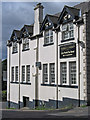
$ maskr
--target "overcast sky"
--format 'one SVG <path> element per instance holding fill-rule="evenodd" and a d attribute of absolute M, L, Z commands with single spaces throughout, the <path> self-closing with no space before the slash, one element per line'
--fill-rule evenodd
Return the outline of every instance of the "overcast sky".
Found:
<path fill-rule="evenodd" d="M 38 3 L 34 2 L 3 2 L 2 5 L 2 57 L 3 59 L 7 58 L 7 52 L 6 41 L 9 40 L 13 30 L 15 29 L 20 30 L 24 25 L 25 24 L 30 24 L 34 23 L 34 10 L 33 10 L 35 6 Z M 68 3 L 60 2 L 44 2 L 42 3 L 44 7 L 44 18 L 46 14 L 54 14 L 59 12 L 63 9 L 64 5 L 73 6 L 79 3 L 73 2 L 66 2 Z"/>

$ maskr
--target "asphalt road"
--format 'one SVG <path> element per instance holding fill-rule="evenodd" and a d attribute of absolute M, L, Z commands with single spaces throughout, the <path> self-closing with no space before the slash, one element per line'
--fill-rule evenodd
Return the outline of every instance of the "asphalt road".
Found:
<path fill-rule="evenodd" d="M 69 120 L 67 119 L 72 120 L 87 120 L 89 118 L 88 115 L 88 107 L 84 107 L 86 108 L 76 108 L 69 110 L 65 112 L 66 111 L 55 110 L 51 111 L 45 110 L 47 111 L 37 111 L 33 110 L 35 111 L 27 110 L 2 110 L 2 117 L 3 119 L 1 120 L 25 120 L 36 119 L 40 119 L 44 120 L 45 118 L 45 120 L 49 119 L 53 119 L 58 120 L 56 119 L 62 120 L 60 119 L 65 120 Z"/>

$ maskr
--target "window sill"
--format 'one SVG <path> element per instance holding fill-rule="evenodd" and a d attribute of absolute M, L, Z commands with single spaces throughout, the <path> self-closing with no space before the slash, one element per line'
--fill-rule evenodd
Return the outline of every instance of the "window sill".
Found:
<path fill-rule="evenodd" d="M 23 48 L 22 52 L 30 50 L 29 48 L 27 49 L 24 50 Z"/>
<path fill-rule="evenodd" d="M 53 84 L 47 84 L 44 83 L 40 85 L 43 86 L 54 86 L 55 87 L 57 85 Z"/>
<path fill-rule="evenodd" d="M 71 88 L 78 88 L 78 86 L 76 85 L 71 86 L 73 85 L 58 85 L 58 87 L 62 87 Z"/>
<path fill-rule="evenodd" d="M 53 45 L 54 43 L 55 42 L 51 43 L 45 44 L 42 46 L 46 47 L 45 46 Z"/>
<path fill-rule="evenodd" d="M 29 82 L 22 82 L 19 84 L 31 85 L 31 83 Z"/>
<path fill-rule="evenodd" d="M 19 82 L 9 82 L 15 84 L 19 84 Z"/>
<path fill-rule="evenodd" d="M 13 54 L 18 53 L 18 51 L 14 52 L 11 53 Z"/>
<path fill-rule="evenodd" d="M 65 40 L 61 40 L 61 42 L 65 42 L 70 41 L 75 39 L 73 38 L 72 38 Z"/>

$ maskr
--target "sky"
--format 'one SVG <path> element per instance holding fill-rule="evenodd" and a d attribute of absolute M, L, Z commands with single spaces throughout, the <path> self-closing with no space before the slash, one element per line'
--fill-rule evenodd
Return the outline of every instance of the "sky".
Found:
<path fill-rule="evenodd" d="M 19 30 L 24 26 L 24 24 L 30 25 L 30 24 L 34 23 L 34 7 L 36 6 L 37 2 L 2 2 L 2 59 L 8 58 L 7 57 L 7 49 L 6 44 L 8 39 L 9 40 L 12 33 L 14 29 Z M 76 3 L 78 2 L 42 2 L 42 4 L 44 7 L 44 15 L 43 19 L 44 18 L 46 14 L 54 14 L 62 11 L 62 10 L 64 6 L 64 5 L 73 6 L 79 3 L 80 2 Z"/>

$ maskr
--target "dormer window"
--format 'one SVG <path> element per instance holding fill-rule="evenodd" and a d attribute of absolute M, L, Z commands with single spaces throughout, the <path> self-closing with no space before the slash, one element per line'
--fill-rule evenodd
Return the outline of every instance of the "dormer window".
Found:
<path fill-rule="evenodd" d="M 53 43 L 53 31 L 51 30 L 47 30 L 45 31 L 44 40 L 44 44 L 48 44 Z"/>
<path fill-rule="evenodd" d="M 17 42 L 15 42 L 17 41 L 13 42 L 13 53 L 17 53 L 18 52 L 17 47 Z"/>
<path fill-rule="evenodd" d="M 23 39 L 23 50 L 28 50 L 29 48 L 29 39 L 27 38 L 25 39 Z"/>
<path fill-rule="evenodd" d="M 73 23 L 70 23 L 62 25 L 62 40 L 65 40 L 74 38 L 74 28 Z"/>

